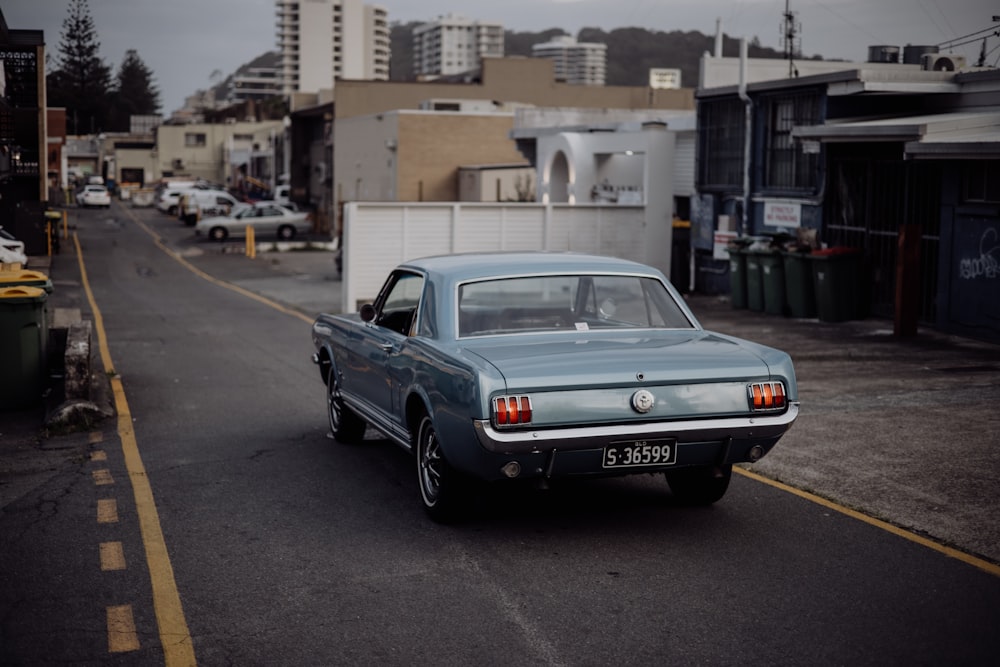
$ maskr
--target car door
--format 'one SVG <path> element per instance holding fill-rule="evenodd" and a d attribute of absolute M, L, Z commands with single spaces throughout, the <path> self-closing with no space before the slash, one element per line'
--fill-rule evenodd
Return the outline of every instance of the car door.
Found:
<path fill-rule="evenodd" d="M 350 365 L 354 382 L 345 381 L 344 388 L 348 393 L 356 393 L 380 425 L 402 434 L 405 430 L 398 395 L 401 377 L 407 374 L 406 343 L 414 330 L 425 281 L 424 276 L 416 272 L 398 271 L 391 275 L 375 303 L 376 316 L 360 330 L 359 338 L 350 346 L 355 357 Z"/>
<path fill-rule="evenodd" d="M 278 207 L 267 205 L 258 208 L 255 223 L 257 231 L 269 234 L 275 233 L 284 219 L 284 211 Z"/>

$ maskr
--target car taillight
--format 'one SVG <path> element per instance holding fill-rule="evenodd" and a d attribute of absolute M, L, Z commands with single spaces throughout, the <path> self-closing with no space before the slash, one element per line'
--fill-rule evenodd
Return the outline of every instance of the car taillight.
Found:
<path fill-rule="evenodd" d="M 748 385 L 748 397 L 751 410 L 755 412 L 766 411 L 780 411 L 786 409 L 786 397 L 783 384 L 780 382 L 766 382 L 762 383 L 755 383 Z"/>
<path fill-rule="evenodd" d="M 502 427 L 510 427 L 530 423 L 532 419 L 532 408 L 530 398 L 524 395 L 519 396 L 500 396 L 493 399 L 493 414 L 495 425 Z"/>

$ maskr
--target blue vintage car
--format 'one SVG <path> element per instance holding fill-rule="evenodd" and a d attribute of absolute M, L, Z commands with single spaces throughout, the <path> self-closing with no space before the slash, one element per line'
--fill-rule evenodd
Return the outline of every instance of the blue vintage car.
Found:
<path fill-rule="evenodd" d="M 315 360 L 326 385 L 330 429 L 340 443 L 362 441 L 369 425 L 416 456 L 415 470 L 423 506 L 434 520 L 452 520 L 462 513 L 474 482 L 531 479 L 543 483 L 553 478 L 663 473 L 674 496 L 683 504 L 708 505 L 724 497 L 735 462 L 754 462 L 766 454 L 795 421 L 800 407 L 790 355 L 766 346 L 704 330 L 665 276 L 654 268 L 622 259 L 569 253 L 520 252 L 439 256 L 406 262 L 391 272 L 374 302 L 354 314 L 320 314 L 312 326 Z"/>

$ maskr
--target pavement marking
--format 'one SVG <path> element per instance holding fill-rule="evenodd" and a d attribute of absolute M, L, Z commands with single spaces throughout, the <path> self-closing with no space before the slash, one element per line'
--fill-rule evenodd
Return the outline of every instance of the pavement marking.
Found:
<path fill-rule="evenodd" d="M 97 444 L 103 442 L 103 433 L 99 431 L 94 431 L 89 434 L 88 440 L 89 444 Z"/>
<path fill-rule="evenodd" d="M 887 522 L 864 514 L 817 495 L 762 476 L 742 468 L 734 467 L 734 471 L 743 476 L 795 495 L 865 523 L 922 546 L 963 562 L 1000 578 L 1000 566 L 957 549 L 950 547 Z"/>
<path fill-rule="evenodd" d="M 110 653 L 118 653 L 138 650 L 140 646 L 137 632 L 135 627 L 131 605 L 109 606 L 106 611 L 107 616 L 108 648 Z"/>
<path fill-rule="evenodd" d="M 99 469 L 92 471 L 92 475 L 95 485 L 99 486 L 108 485 L 114 485 L 114 480 L 109 469 Z"/>
<path fill-rule="evenodd" d="M 132 424 L 132 418 L 120 377 L 115 373 L 103 324 L 103 318 L 90 287 L 78 234 L 74 233 L 74 242 L 80 270 L 81 280 L 94 320 L 94 326 L 105 371 L 110 378 L 116 408 L 118 431 L 127 470 L 132 487 L 152 587 L 154 611 L 167 667 L 197 665 L 192 640 L 187 626 L 152 491 L 139 451 Z M 109 646 L 112 640 L 112 615 L 110 607 L 108 612 Z M 131 607 L 128 607 L 128 620 L 131 624 Z M 135 638 L 135 649 L 139 641 Z"/>
<path fill-rule="evenodd" d="M 157 234 L 144 222 L 137 218 L 131 210 L 123 207 L 124 212 L 131 220 L 151 237 L 158 248 L 197 276 L 215 285 L 235 292 L 253 300 L 257 301 L 274 309 L 297 318 L 310 325 L 314 324 L 314 319 L 290 307 L 241 287 L 214 277 L 197 268 L 176 252 L 165 245 Z"/>
<path fill-rule="evenodd" d="M 123 546 L 121 542 L 104 542 L 99 545 L 99 550 L 101 566 L 101 571 L 115 571 L 127 569 L 126 568 Z"/>
<path fill-rule="evenodd" d="M 99 499 L 97 502 L 97 519 L 98 523 L 118 523 L 117 501 L 114 499 Z"/>
<path fill-rule="evenodd" d="M 91 453 L 90 458 L 91 461 L 107 461 L 107 455 L 105 451 L 101 450 L 96 450 Z"/>

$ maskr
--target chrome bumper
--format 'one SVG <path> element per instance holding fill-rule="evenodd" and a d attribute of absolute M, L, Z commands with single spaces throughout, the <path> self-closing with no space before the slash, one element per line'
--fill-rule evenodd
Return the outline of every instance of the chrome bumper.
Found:
<path fill-rule="evenodd" d="M 779 415 L 765 415 L 750 417 L 698 419 L 684 421 L 605 426 L 562 428 L 541 430 L 497 431 L 488 420 L 476 420 L 473 425 L 480 444 L 488 451 L 500 454 L 521 454 L 545 452 L 553 450 L 566 451 L 594 449 L 606 446 L 612 442 L 658 438 L 676 438 L 679 443 L 689 442 L 722 441 L 731 438 L 733 442 L 774 443 L 791 427 L 799 414 L 799 402 L 792 402 L 786 412 Z"/>

